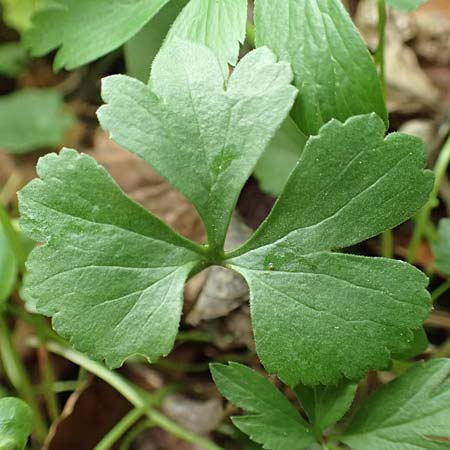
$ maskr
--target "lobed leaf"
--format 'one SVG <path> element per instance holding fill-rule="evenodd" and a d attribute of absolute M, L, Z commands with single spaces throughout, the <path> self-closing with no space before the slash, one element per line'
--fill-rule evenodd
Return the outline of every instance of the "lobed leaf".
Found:
<path fill-rule="evenodd" d="M 268 143 L 292 106 L 297 91 L 290 84 L 292 73 L 287 63 L 278 63 L 272 53 L 266 48 L 261 48 L 246 55 L 238 65 L 228 81 L 224 79 L 219 62 L 211 50 L 201 45 L 185 41 L 177 40 L 161 50 L 154 62 L 149 86 L 125 76 L 108 77 L 103 82 L 102 95 L 107 104 L 99 109 L 98 116 L 102 127 L 111 133 L 112 140 L 143 158 L 194 204 L 205 224 L 210 246 L 219 252 L 223 251 L 223 244 L 231 215 L 242 188 Z"/>
<path fill-rule="evenodd" d="M 381 388 L 367 401 L 363 405 L 353 418 L 346 431 L 339 439 L 346 443 L 354 450 L 419 450 L 443 450 L 450 449 L 450 381 L 449 377 L 450 369 L 450 362 L 447 358 L 418 363 L 401 376 Z"/>
<path fill-rule="evenodd" d="M 125 196 L 106 171 L 90 157 L 65 148 L 59 155 L 52 154 L 40 159 L 38 166 L 39 179 L 34 180 L 20 192 L 21 224 L 25 233 L 36 240 L 47 244 L 35 249 L 30 256 L 23 294 L 30 308 L 44 315 L 53 316 L 53 326 L 63 336 L 70 339 L 74 346 L 97 360 L 104 359 L 110 367 L 117 367 L 131 354 L 141 354 L 152 361 L 171 350 L 177 333 L 182 307 L 185 280 L 201 259 L 199 247 L 180 236 L 143 208 Z"/>
<path fill-rule="evenodd" d="M 33 56 L 41 56 L 58 49 L 54 62 L 55 70 L 65 69 L 71 70 L 88 63 L 116 49 L 136 34 L 169 0 L 54 0 L 33 16 L 31 28 L 24 34 L 24 42 L 30 50 Z"/>
<path fill-rule="evenodd" d="M 422 170 L 425 163 L 423 144 L 416 138 L 395 133 L 383 140 L 384 126 L 376 114 L 351 118 L 344 124 L 334 120 L 321 129 L 319 136 L 310 138 L 284 190 L 267 219 L 248 242 L 229 256 L 228 265 L 245 276 L 250 287 L 252 319 L 258 353 L 268 371 L 277 374 L 289 385 L 336 384 L 342 376 L 352 379 L 362 378 L 368 369 L 384 369 L 389 363 L 391 353 L 405 351 L 414 339 L 413 331 L 420 328 L 430 309 L 430 299 L 426 290 L 427 278 L 415 268 L 399 261 L 361 257 L 330 252 L 360 242 L 400 223 L 412 215 L 425 203 L 433 185 L 433 173 Z"/>
<path fill-rule="evenodd" d="M 235 66 L 238 58 L 240 44 L 244 43 L 246 30 L 247 14 L 247 0 L 190 0 L 190 1 L 175 21 L 167 37 L 166 43 L 170 43 L 174 38 L 178 38 L 192 41 L 200 43 L 212 49 L 220 61 L 224 74 L 228 75 L 228 64 Z"/>
<path fill-rule="evenodd" d="M 373 60 L 351 19 L 340 0 L 286 0 L 282 2 L 275 2 L 271 0 L 257 0 L 255 8 L 256 42 L 257 46 L 265 45 L 272 49 L 279 58 L 291 63 L 295 76 L 294 83 L 300 92 L 293 110 L 292 115 L 303 133 L 308 136 L 317 134 L 320 128 L 333 118 L 343 121 L 354 115 L 376 112 L 387 125 L 388 116 L 381 87 Z"/>
<path fill-rule="evenodd" d="M 26 446 L 29 437 L 33 430 L 33 415 L 31 409 L 26 403 L 19 399 L 11 397 L 7 397 L 0 399 L 0 450 L 24 450 Z"/>
<path fill-rule="evenodd" d="M 243 365 L 235 363 L 229 363 L 228 365 L 216 364 L 211 364 L 211 371 L 217 387 L 224 397 L 247 412 L 246 415 L 232 417 L 233 423 L 254 441 L 263 445 L 264 449 L 271 450 L 296 450 L 305 449 L 315 441 L 314 433 L 295 408 L 286 398 L 271 382 L 255 371 Z"/>

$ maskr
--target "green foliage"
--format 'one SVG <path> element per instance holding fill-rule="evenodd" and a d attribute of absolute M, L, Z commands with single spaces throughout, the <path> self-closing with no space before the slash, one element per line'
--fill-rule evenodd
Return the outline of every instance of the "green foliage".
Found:
<path fill-rule="evenodd" d="M 299 90 L 299 96 L 292 113 L 298 125 L 305 135 L 312 135 L 317 133 L 321 126 L 333 118 L 343 121 L 354 115 L 376 112 L 387 125 L 387 113 L 379 80 L 373 61 L 362 39 L 341 2 L 334 0 L 287 0 L 281 3 L 270 0 L 257 0 L 255 13 L 256 39 L 257 46 L 266 45 L 274 51 L 278 57 L 291 63 L 295 76 L 294 83 Z"/>
<path fill-rule="evenodd" d="M 306 448 L 315 441 L 315 436 L 312 430 L 293 406 L 271 382 L 253 370 L 240 364 L 230 363 L 229 365 L 211 364 L 211 370 L 214 381 L 223 396 L 239 407 L 245 410 L 248 414 L 241 416 L 236 416 L 232 418 L 233 423 L 253 440 L 263 445 L 265 449 L 276 450 L 298 450 Z"/>
<path fill-rule="evenodd" d="M 342 375 L 354 379 L 362 377 L 369 367 L 383 369 L 389 364 L 389 353 L 405 350 L 413 340 L 412 331 L 420 327 L 430 308 L 426 277 L 416 269 L 399 261 L 361 257 L 331 252 L 355 244 L 401 223 L 425 203 L 433 184 L 433 174 L 422 170 L 425 163 L 423 144 L 418 138 L 394 133 L 383 140 L 384 124 L 376 115 L 351 117 L 345 124 L 333 120 L 321 129 L 319 136 L 310 138 L 294 171 L 270 215 L 251 239 L 234 254 L 228 265 L 241 273 L 250 284 L 253 327 L 258 353 L 268 371 L 278 373 L 287 384 L 335 384 Z"/>
<path fill-rule="evenodd" d="M 438 236 L 436 240 L 432 242 L 432 249 L 435 260 L 434 264 L 437 269 L 441 272 L 446 275 L 450 275 L 450 219 L 442 219 L 439 224 L 438 232 Z"/>
<path fill-rule="evenodd" d="M 218 58 L 222 66 L 224 74 L 228 74 L 228 64 L 235 66 L 239 55 L 239 44 L 244 42 L 247 18 L 247 0 L 191 0 L 183 10 L 176 20 L 171 29 L 167 38 L 168 44 L 176 37 L 196 42 L 203 44 L 212 49 Z"/>
<path fill-rule="evenodd" d="M 337 423 L 346 413 L 352 404 L 358 387 L 357 383 L 345 381 L 337 385 L 310 387 L 301 385 L 295 386 L 295 391 L 298 398 L 309 419 L 316 430 L 323 430 Z"/>
<path fill-rule="evenodd" d="M 0 4 L 3 8 L 3 19 L 6 25 L 17 30 L 21 33 L 27 30 L 31 24 L 31 18 L 33 14 L 42 4 L 44 0 L 0 0 Z"/>
<path fill-rule="evenodd" d="M 417 449 L 430 450 L 445 450 L 450 448 L 450 377 L 450 359 L 441 359 L 415 365 L 403 375 L 379 390 L 367 401 L 363 405 L 353 418 L 347 430 L 340 439 L 355 450 L 413 450 Z"/>
<path fill-rule="evenodd" d="M 107 104 L 98 111 L 100 122 L 116 142 L 143 158 L 192 202 L 203 219 L 208 235 L 208 246 L 201 247 L 182 238 L 122 194 L 106 172 L 90 158 L 70 150 L 41 159 L 38 169 L 41 180 L 33 181 L 21 194 L 22 228 L 35 240 L 48 243 L 35 250 L 30 258 L 24 293 L 31 307 L 43 314 L 54 316 L 54 327 L 83 351 L 115 368 L 128 356 L 138 352 L 153 361 L 171 350 L 180 318 L 184 283 L 189 276 L 212 264 L 222 264 L 244 274 L 251 288 L 252 318 L 258 352 L 269 372 L 276 373 L 291 386 L 302 384 L 336 383 L 344 376 L 354 379 L 363 377 L 368 369 L 383 369 L 390 363 L 390 353 L 407 350 L 430 309 L 426 277 L 413 267 L 399 261 L 361 257 L 331 252 L 374 236 L 386 228 L 396 226 L 416 212 L 426 200 L 433 183 L 433 174 L 422 170 L 425 161 L 423 145 L 418 139 L 396 133 L 384 139 L 384 124 L 375 114 L 353 117 L 344 124 L 333 120 L 321 129 L 319 136 L 310 138 L 285 189 L 269 218 L 243 248 L 226 255 L 222 245 L 239 193 L 257 161 L 292 106 L 295 96 L 288 64 L 277 62 L 268 48 L 257 49 L 242 59 L 228 81 L 224 80 L 220 63 L 209 48 L 177 39 L 163 49 L 154 62 L 149 86 L 125 76 L 108 77 L 103 84 L 103 96 Z"/>
<path fill-rule="evenodd" d="M 1 75 L 13 78 L 21 73 L 25 67 L 28 58 L 27 53 L 24 47 L 18 42 L 13 42 L 9 43 L 0 45 L 0 75 Z"/>
<path fill-rule="evenodd" d="M 0 150 L 16 153 L 22 153 L 46 147 L 54 147 L 60 144 L 65 132 L 72 124 L 74 120 L 71 114 L 62 111 L 63 101 L 59 93 L 54 90 L 42 90 L 30 89 L 20 91 L 0 98 Z"/>
<path fill-rule="evenodd" d="M 258 179 L 260 188 L 265 192 L 278 196 L 282 191 L 289 176 L 295 166 L 306 143 L 307 139 L 299 129 L 290 116 L 283 122 L 281 127 L 277 132 L 259 161 L 255 169 L 254 175 Z"/>
<path fill-rule="evenodd" d="M 0 223 L 0 306 L 2 306 L 9 297 L 13 290 L 17 279 L 18 267 L 14 252 L 11 247 L 7 236 L 2 225 Z"/>
<path fill-rule="evenodd" d="M 26 403 L 19 399 L 11 397 L 0 398 L 0 450 L 24 450 L 28 439 L 33 429 L 33 415 L 31 410 Z"/>
<path fill-rule="evenodd" d="M 423 4 L 427 2 L 427 0 L 387 0 L 387 3 L 393 7 L 394 8 L 404 11 L 412 11 L 416 9 Z"/>
<path fill-rule="evenodd" d="M 131 39 L 125 43 L 124 49 L 127 68 L 127 74 L 144 82 L 148 81 L 150 74 L 151 65 L 162 45 L 172 24 L 185 5 L 187 4 L 188 0 L 171 0 Z"/>
<path fill-rule="evenodd" d="M 24 41 L 34 56 L 41 56 L 53 50 L 58 50 L 54 63 L 55 71 L 64 68 L 70 70 L 92 61 L 108 53 L 122 45 L 131 38 L 169 1 L 167 0 L 55 0 L 33 16 L 33 26 L 24 34 Z"/>

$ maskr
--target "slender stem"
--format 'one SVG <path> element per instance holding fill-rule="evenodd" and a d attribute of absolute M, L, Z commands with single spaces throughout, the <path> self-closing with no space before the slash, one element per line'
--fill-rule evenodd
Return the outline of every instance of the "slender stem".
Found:
<path fill-rule="evenodd" d="M 381 253 L 383 257 L 388 258 L 393 258 L 394 256 L 394 237 L 392 229 L 388 229 L 383 232 L 381 236 Z"/>
<path fill-rule="evenodd" d="M 4 231 L 14 253 L 17 259 L 21 272 L 24 273 L 25 269 L 26 253 L 19 235 L 11 221 L 10 217 L 5 208 L 2 202 L 0 202 L 0 222 L 3 226 Z"/>
<path fill-rule="evenodd" d="M 447 169 L 450 162 L 450 136 L 442 148 L 434 168 L 435 176 L 435 183 L 432 192 L 428 201 L 418 215 L 416 220 L 416 224 L 412 238 L 408 250 L 407 261 L 412 264 L 415 262 L 421 242 L 427 228 L 432 210 L 439 204 L 439 191 L 446 174 Z"/>
<path fill-rule="evenodd" d="M 386 4 L 385 0 L 378 0 L 378 46 L 375 55 L 375 61 L 379 68 L 379 76 L 382 87 L 384 92 L 386 92 L 385 73 L 385 45 L 386 39 L 385 37 L 386 33 L 387 13 L 386 8 Z"/>
<path fill-rule="evenodd" d="M 246 39 L 247 41 L 251 47 L 255 47 L 256 38 L 255 33 L 255 28 L 253 24 L 251 22 L 247 21 L 246 28 Z"/>
<path fill-rule="evenodd" d="M 143 431 L 153 427 L 154 426 L 150 421 L 146 421 L 139 424 L 135 427 L 127 434 L 123 440 L 119 450 L 129 450 L 130 448 L 137 436 L 139 436 Z"/>
<path fill-rule="evenodd" d="M 123 435 L 141 418 L 144 413 L 143 409 L 137 409 L 133 409 L 118 422 L 102 439 L 95 447 L 94 450 L 110 450 Z"/>
<path fill-rule="evenodd" d="M 34 390 L 22 361 L 12 341 L 8 325 L 3 315 L 0 313 L 0 354 L 4 365 L 4 369 L 11 383 L 17 391 L 19 396 L 30 406 L 34 414 L 35 428 L 37 438 L 41 441 L 45 440 L 47 433 L 47 427 L 39 407 L 38 401 L 35 395 Z"/>
<path fill-rule="evenodd" d="M 42 378 L 42 391 L 47 405 L 47 409 L 52 422 L 56 421 L 59 417 L 60 411 L 57 397 L 55 392 L 53 386 L 55 382 L 55 377 L 53 369 L 52 362 L 50 361 L 48 352 L 44 345 L 41 345 L 38 349 L 38 354 L 39 366 Z"/>
<path fill-rule="evenodd" d="M 218 446 L 211 441 L 192 432 L 179 425 L 158 411 L 152 408 L 149 402 L 141 392 L 119 374 L 108 369 L 101 364 L 93 361 L 89 359 L 84 355 L 72 349 L 66 347 L 56 342 L 47 342 L 46 346 L 50 351 L 63 357 L 82 367 L 112 386 L 128 400 L 135 408 L 144 410 L 147 417 L 157 426 L 163 429 L 184 441 L 198 445 L 202 447 L 206 450 L 224 450 L 222 447 Z"/>
<path fill-rule="evenodd" d="M 438 299 L 450 289 L 450 279 L 448 279 L 439 286 L 432 292 L 431 297 L 433 302 L 437 301 Z"/>

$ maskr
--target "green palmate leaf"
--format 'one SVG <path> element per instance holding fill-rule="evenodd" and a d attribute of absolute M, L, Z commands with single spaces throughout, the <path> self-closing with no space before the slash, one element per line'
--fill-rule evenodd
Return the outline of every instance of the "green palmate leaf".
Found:
<path fill-rule="evenodd" d="M 359 384 L 345 381 L 335 386 L 324 386 L 310 387 L 301 385 L 295 386 L 295 391 L 299 400 L 309 419 L 316 429 L 322 430 L 335 424 L 343 417 L 350 407 L 355 396 Z"/>
<path fill-rule="evenodd" d="M 18 269 L 17 261 L 8 239 L 1 224 L 0 225 L 0 306 L 8 299 L 14 288 L 17 279 Z"/>
<path fill-rule="evenodd" d="M 28 405 L 18 398 L 6 397 L 1 399 L 0 400 L 0 450 L 24 450 L 29 436 L 31 435 L 33 428 L 33 415 L 31 410 Z"/>
<path fill-rule="evenodd" d="M 236 65 L 239 53 L 239 44 L 244 42 L 245 36 L 247 17 L 247 0 L 191 0 L 178 17 L 170 31 L 166 41 L 169 42 L 176 37 L 197 42 L 205 45 L 213 50 L 217 56 L 226 75 L 228 72 L 228 64 L 232 65 Z"/>
<path fill-rule="evenodd" d="M 298 125 L 305 135 L 316 135 L 320 127 L 333 118 L 343 121 L 351 116 L 366 113 L 375 112 L 387 123 L 387 113 L 382 91 L 374 63 L 363 41 L 340 0 L 286 0 L 282 2 L 276 2 L 272 0 L 257 0 L 255 13 L 256 35 L 257 46 L 266 45 L 273 50 L 278 57 L 291 63 L 295 74 L 294 83 L 299 90 L 299 95 L 292 113 Z"/>
<path fill-rule="evenodd" d="M 388 1 L 386 2 L 394 8 L 404 11 L 413 11 L 423 4 L 427 2 L 427 0 L 386 0 Z"/>
<path fill-rule="evenodd" d="M 238 407 L 245 410 L 247 414 L 243 416 L 236 416 L 232 418 L 234 424 L 254 441 L 263 445 L 266 450 L 298 450 L 306 448 L 315 441 L 314 433 L 295 408 L 271 382 L 253 370 L 240 364 L 230 363 L 229 365 L 211 364 L 211 370 L 214 380 L 221 394 Z"/>
<path fill-rule="evenodd" d="M 450 369 L 450 360 L 434 360 L 426 363 L 419 363 L 414 366 L 403 375 L 380 389 L 367 401 L 363 405 L 353 418 L 346 432 L 340 439 L 355 450 L 443 450 L 450 449 L 450 381 L 449 377 Z"/>
<path fill-rule="evenodd" d="M 221 253 L 229 221 L 240 191 L 266 146 L 292 106 L 296 93 L 295 88 L 290 85 L 292 74 L 288 64 L 276 62 L 273 54 L 265 47 L 249 53 L 239 64 L 226 84 L 218 61 L 211 50 L 203 46 L 185 41 L 177 40 L 162 49 L 153 65 L 150 86 L 124 76 L 115 76 L 104 79 L 102 93 L 106 105 L 99 109 L 98 116 L 102 127 L 110 132 L 113 139 L 127 149 L 139 155 L 168 180 L 194 204 L 205 224 L 211 247 Z"/>
<path fill-rule="evenodd" d="M 25 66 L 27 59 L 27 53 L 24 47 L 18 42 L 9 43 L 0 45 L 0 75 L 7 76 L 12 78 L 16 76 L 21 73 Z"/>
<path fill-rule="evenodd" d="M 259 160 L 254 173 L 259 182 L 260 188 L 266 192 L 278 196 L 281 192 L 291 172 L 295 166 L 306 143 L 306 138 L 294 122 L 289 116 L 282 125 Z"/>
<path fill-rule="evenodd" d="M 151 21 L 144 26 L 133 38 L 126 42 L 124 48 L 128 75 L 147 83 L 149 78 L 151 65 L 162 45 L 166 37 L 171 26 L 182 9 L 187 4 L 188 0 L 171 0 L 153 17 Z"/>
<path fill-rule="evenodd" d="M 432 249 L 435 260 L 434 264 L 437 269 L 444 274 L 450 275 L 450 219 L 443 219 L 439 222 L 438 235 L 436 240 L 432 244 Z"/>
<path fill-rule="evenodd" d="M 135 35 L 169 0 L 55 0 L 43 10 L 38 12 L 33 18 L 33 24 L 24 37 L 24 41 L 34 56 L 39 56 L 59 48 L 54 63 L 55 70 L 63 68 L 70 70 L 92 61 L 117 48 Z"/>
<path fill-rule="evenodd" d="M 63 101 L 59 93 L 53 90 L 37 90 L 31 89 L 0 97 L 0 150 L 16 153 L 23 153 L 45 147 L 56 146 L 60 144 L 65 132 L 72 124 L 74 120 L 72 115 L 62 111 Z"/>
<path fill-rule="evenodd" d="M 420 328 L 430 309 L 429 294 L 424 290 L 428 280 L 420 271 L 402 262 L 380 258 L 368 258 L 331 252 L 364 240 L 400 223 L 412 215 L 425 203 L 433 185 L 433 174 L 423 170 L 425 160 L 423 144 L 418 138 L 394 133 L 383 140 L 385 124 L 375 115 L 353 117 L 344 124 L 334 120 L 322 128 L 319 136 L 310 138 L 283 192 L 268 218 L 249 241 L 231 255 L 228 265 L 243 274 L 250 286 L 253 325 L 258 353 L 269 372 L 277 372 L 289 385 L 336 383 L 342 375 L 354 380 L 362 377 L 368 368 L 381 369 L 389 364 L 390 352 L 404 351 L 413 341 L 413 330 Z"/>
<path fill-rule="evenodd" d="M 28 261 L 29 270 L 23 294 L 32 309 L 47 315 L 54 315 L 54 326 L 59 333 L 71 339 L 74 345 L 95 359 L 105 359 L 109 366 L 118 366 L 130 354 L 142 354 L 152 361 L 171 350 L 178 328 L 183 300 L 184 282 L 200 260 L 198 247 L 178 235 L 151 214 L 125 196 L 104 169 L 91 158 L 66 149 L 58 155 L 52 154 L 41 159 L 38 166 L 38 174 L 42 179 L 33 181 L 20 193 L 21 223 L 24 231 L 37 241 L 47 243 L 33 251 Z"/>

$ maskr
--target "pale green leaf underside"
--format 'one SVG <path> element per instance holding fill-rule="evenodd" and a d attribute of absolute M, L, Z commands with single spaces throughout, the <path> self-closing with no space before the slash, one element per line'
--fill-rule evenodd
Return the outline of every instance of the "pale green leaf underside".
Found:
<path fill-rule="evenodd" d="M 438 235 L 436 240 L 432 244 L 432 249 L 435 260 L 434 264 L 437 269 L 444 274 L 450 275 L 450 219 L 443 219 L 439 222 Z"/>
<path fill-rule="evenodd" d="M 174 23 L 167 37 L 167 43 L 170 43 L 175 37 L 196 42 L 205 45 L 214 51 L 220 62 L 224 73 L 228 75 L 228 64 L 235 66 L 238 58 L 240 43 L 244 43 L 247 18 L 247 0 L 191 0 L 183 10 Z"/>
<path fill-rule="evenodd" d="M 376 112 L 387 125 L 388 118 L 381 87 L 373 60 L 356 28 L 340 0 L 285 0 L 281 2 L 270 0 L 257 0 L 255 9 L 256 41 L 258 46 L 267 45 L 280 59 L 291 62 L 295 77 L 294 84 L 299 90 L 299 95 L 292 113 L 298 125 L 305 135 L 315 135 L 323 125 L 333 118 L 343 121 L 354 115 Z"/>
<path fill-rule="evenodd" d="M 387 3 L 394 8 L 404 11 L 413 11 L 423 4 L 428 0 L 387 0 Z"/>
<path fill-rule="evenodd" d="M 54 147 L 60 145 L 65 132 L 73 123 L 73 115 L 62 111 L 63 101 L 59 93 L 53 90 L 43 90 L 31 89 L 17 92 L 0 98 L 0 151 L 7 151 L 13 153 L 22 153 L 46 147 Z"/>
<path fill-rule="evenodd" d="M 211 365 L 211 370 L 215 384 L 224 397 L 247 413 L 242 416 L 236 416 L 232 418 L 234 424 L 254 441 L 261 444 L 268 450 L 300 450 L 306 448 L 316 440 L 313 432 L 290 402 L 286 398 L 271 382 L 255 371 L 243 365 L 235 363 L 229 363 L 228 365 L 216 364 Z"/>
<path fill-rule="evenodd" d="M 88 63 L 104 55 L 120 46 L 136 34 L 169 0 L 56 0 L 49 6 L 36 14 L 33 18 L 33 26 L 24 34 L 24 42 L 30 49 L 33 55 L 40 56 L 54 50 L 58 49 L 54 64 L 56 71 L 63 68 L 70 70 Z"/>
<path fill-rule="evenodd" d="M 9 243 L 8 237 L 7 237 L 1 224 L 0 225 L 0 306 L 7 300 L 14 288 L 16 281 L 18 271 L 17 262 L 13 251 Z"/>
<path fill-rule="evenodd" d="M 450 360 L 442 359 L 417 364 L 397 379 L 381 388 L 367 401 L 363 405 L 353 418 L 346 432 L 340 439 L 355 450 L 450 450 L 450 377 Z"/>
<path fill-rule="evenodd" d="M 0 399 L 0 450 L 24 450 L 29 436 L 31 435 L 33 428 L 33 417 L 31 409 L 26 403 L 19 399 L 11 397 L 7 397 Z"/>
<path fill-rule="evenodd" d="M 398 261 L 354 256 L 330 252 L 362 241 L 402 222 L 415 213 L 426 201 L 433 184 L 433 174 L 422 169 L 425 163 L 423 145 L 418 139 L 394 133 L 383 140 L 383 123 L 375 114 L 351 118 L 344 124 L 333 120 L 321 129 L 319 136 L 310 138 L 283 192 L 268 218 L 250 240 L 231 255 L 228 265 L 243 274 L 250 286 L 253 328 L 258 352 L 268 371 L 277 373 L 288 384 L 333 384 L 343 376 L 352 379 L 361 378 L 368 369 L 384 369 L 389 362 L 391 353 L 405 350 L 413 339 L 412 331 L 419 328 L 430 310 L 429 296 L 425 289 L 428 279 L 413 267 Z"/>
<path fill-rule="evenodd" d="M 141 354 L 153 361 L 171 350 L 177 333 L 182 307 L 185 281 L 200 259 L 196 246 L 178 235 L 157 218 L 125 196 L 105 170 L 90 157 L 65 148 L 59 155 L 51 154 L 41 159 L 38 165 L 39 178 L 33 181 L 20 193 L 21 226 L 26 233 L 35 240 L 46 244 L 34 250 L 30 256 L 23 294 L 30 308 L 42 314 L 52 316 L 55 329 L 63 336 L 69 338 L 75 347 L 97 360 L 104 359 L 109 366 L 117 367 L 131 354 Z"/>
<path fill-rule="evenodd" d="M 291 84 L 292 73 L 288 63 L 277 63 L 273 54 L 267 48 L 261 48 L 246 55 L 239 63 L 228 81 L 224 79 L 219 62 L 213 52 L 205 46 L 177 39 L 161 50 L 154 62 L 149 86 L 125 76 L 111 76 L 103 81 L 102 95 L 107 104 L 99 109 L 98 116 L 102 127 L 110 132 L 113 140 L 144 159 L 190 200 L 197 209 L 205 224 L 211 248 L 221 250 L 230 218 L 240 192 L 266 146 L 290 110 L 297 91 Z"/>

